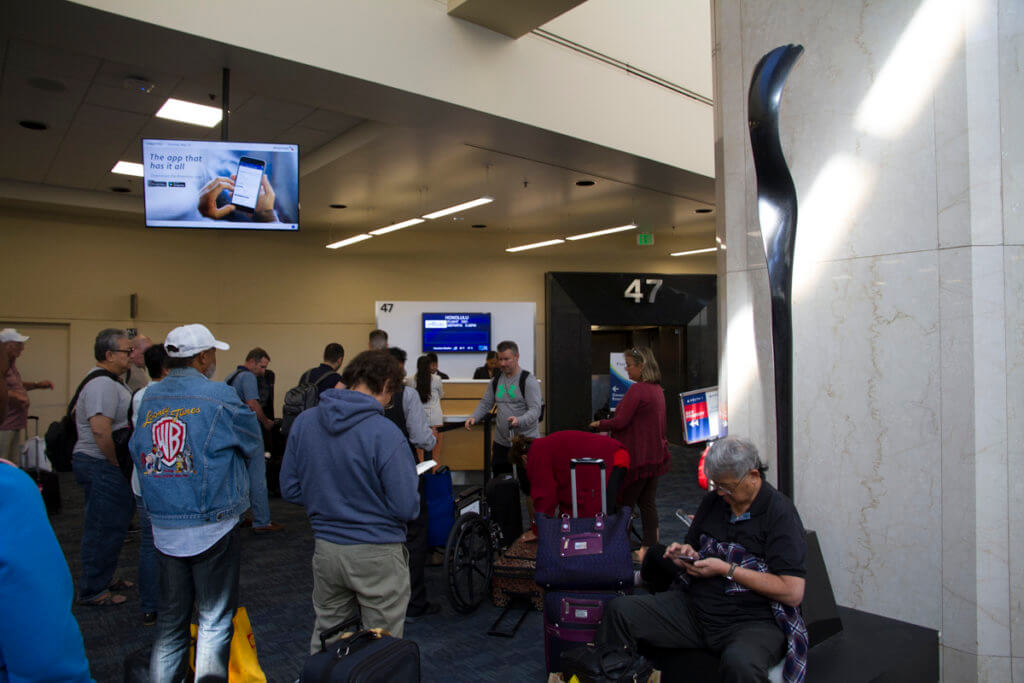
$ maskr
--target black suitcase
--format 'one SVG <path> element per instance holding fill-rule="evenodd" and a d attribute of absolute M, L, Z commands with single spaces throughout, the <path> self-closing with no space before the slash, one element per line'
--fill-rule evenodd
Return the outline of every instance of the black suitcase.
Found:
<path fill-rule="evenodd" d="M 360 617 L 358 616 L 342 624 L 320 633 L 321 651 L 308 659 L 299 680 L 303 683 L 388 683 L 394 681 L 415 683 L 420 681 L 420 658 L 418 646 L 412 641 L 393 637 L 375 630 L 369 631 L 360 627 Z M 355 631 L 339 640 L 327 645 L 325 641 L 354 626 Z"/>
<path fill-rule="evenodd" d="M 522 513 L 520 503 L 520 490 L 518 481 L 508 475 L 500 475 L 490 480 L 485 489 L 485 496 L 492 520 L 497 523 L 501 530 L 502 536 L 502 548 L 508 547 L 523 534 Z"/>

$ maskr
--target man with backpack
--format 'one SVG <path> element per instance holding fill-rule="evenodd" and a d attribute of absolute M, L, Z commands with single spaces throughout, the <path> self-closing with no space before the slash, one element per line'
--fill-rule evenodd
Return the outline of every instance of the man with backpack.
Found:
<path fill-rule="evenodd" d="M 265 373 L 270 360 L 269 354 L 262 348 L 256 347 L 248 353 L 244 364 L 239 366 L 226 378 L 225 383 L 235 389 L 240 399 L 244 403 L 255 413 L 258 420 L 265 430 L 270 430 L 275 422 L 265 415 L 259 400 L 257 376 Z M 260 534 L 284 530 L 284 526 L 270 520 L 269 495 L 266 474 L 266 462 L 263 456 L 251 462 L 248 469 L 250 480 L 250 498 L 252 510 L 252 527 L 254 532 Z"/>
<path fill-rule="evenodd" d="M 492 467 L 495 475 L 513 472 L 508 456 L 511 444 L 510 429 L 514 429 L 516 434 L 528 438 L 539 438 L 539 423 L 542 413 L 542 399 L 539 381 L 527 370 L 520 368 L 518 345 L 512 341 L 502 341 L 497 345 L 498 357 L 501 373 L 492 379 L 473 414 L 465 422 L 466 429 L 470 429 L 474 424 L 485 417 L 496 404 L 497 408 L 495 423 Z M 524 467 L 518 473 L 524 493 L 530 493 Z"/>
<path fill-rule="evenodd" d="M 286 438 L 296 417 L 304 411 L 318 405 L 320 396 L 328 389 L 335 388 L 341 381 L 339 371 L 344 359 L 344 348 L 340 343 L 334 342 L 326 345 L 321 364 L 304 372 L 300 378 L 298 384 L 285 394 L 282 412 L 281 434 Z"/>

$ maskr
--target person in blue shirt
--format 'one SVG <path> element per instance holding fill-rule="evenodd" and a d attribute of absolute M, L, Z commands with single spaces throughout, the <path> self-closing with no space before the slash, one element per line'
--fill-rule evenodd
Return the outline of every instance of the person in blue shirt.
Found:
<path fill-rule="evenodd" d="M 263 348 L 257 347 L 247 353 L 244 365 L 240 365 L 226 379 L 226 383 L 235 389 L 240 399 L 253 411 L 264 430 L 268 431 L 273 428 L 275 422 L 266 416 L 261 406 L 257 378 L 266 374 L 270 359 L 269 355 Z M 254 533 L 269 533 L 283 530 L 285 526 L 271 522 L 265 460 L 261 457 L 258 462 L 250 463 L 250 501 L 252 509 L 252 525 Z"/>
<path fill-rule="evenodd" d="M 365 628 L 381 628 L 401 638 L 410 594 L 409 556 L 404 546 L 407 523 L 419 516 L 420 506 L 416 468 L 407 440 L 398 427 L 384 415 L 384 406 L 403 390 L 404 369 L 395 358 L 383 351 L 365 351 L 352 360 L 341 376 L 346 389 L 334 388 L 323 392 L 318 405 L 299 414 L 290 431 L 280 477 L 283 498 L 305 507 L 315 537 L 312 598 L 316 619 L 309 652 L 320 651 L 319 633 L 351 618 L 359 611 Z"/>
<path fill-rule="evenodd" d="M 0 619 L 0 683 L 45 680 L 49 681 L 92 682 L 79 626 L 71 611 L 74 590 L 68 565 L 49 522 L 38 487 L 30 477 L 6 460 L 0 460 L 0 517 L 4 522 L 0 527 L 0 604 L 2 608 Z"/>

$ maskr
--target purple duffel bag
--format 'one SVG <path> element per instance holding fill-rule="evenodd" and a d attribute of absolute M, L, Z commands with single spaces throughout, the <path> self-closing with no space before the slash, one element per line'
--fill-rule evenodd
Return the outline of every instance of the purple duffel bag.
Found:
<path fill-rule="evenodd" d="M 628 535 L 631 511 L 627 506 L 608 516 L 602 513 L 592 518 L 573 518 L 566 514 L 556 518 L 541 514 L 537 514 L 538 540 L 536 582 L 547 590 L 621 590 L 633 587 L 634 575 Z"/>

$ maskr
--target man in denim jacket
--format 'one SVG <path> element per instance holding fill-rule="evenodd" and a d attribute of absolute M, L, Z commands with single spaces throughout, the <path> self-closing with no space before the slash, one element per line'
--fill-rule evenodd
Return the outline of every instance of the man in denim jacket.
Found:
<path fill-rule="evenodd" d="M 210 380 L 216 370 L 216 351 L 230 348 L 200 323 L 174 328 L 164 342 L 169 357 L 169 376 L 148 389 L 139 407 L 135 431 L 130 446 L 146 506 L 150 513 L 161 578 L 157 628 L 151 663 L 152 682 L 179 681 L 183 679 L 193 602 L 197 606 L 199 626 L 195 665 L 196 680 L 226 680 L 234 612 L 237 606 L 240 551 L 237 528 L 240 514 L 249 507 L 248 462 L 263 455 L 263 442 L 256 416 L 228 385 Z"/>

